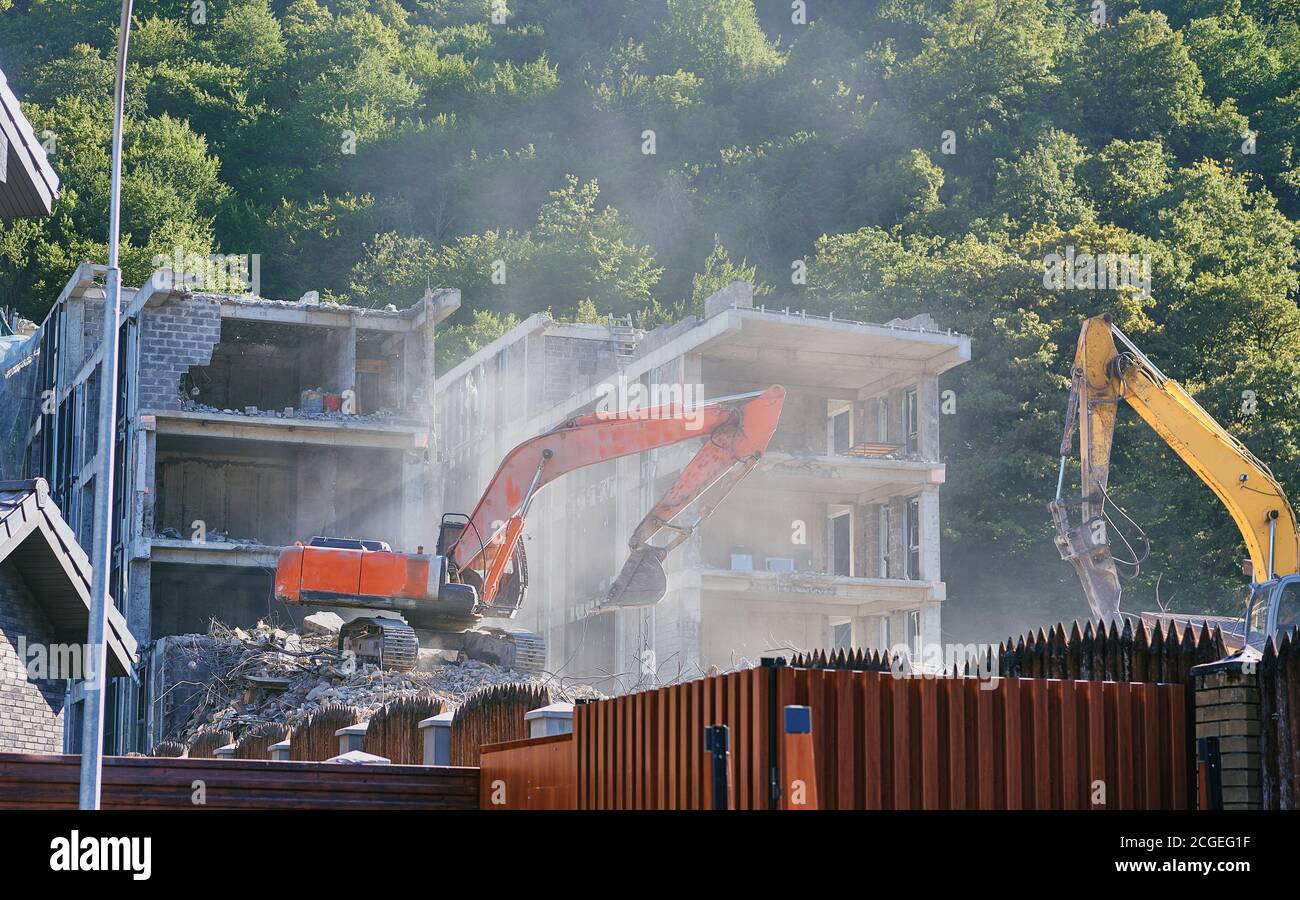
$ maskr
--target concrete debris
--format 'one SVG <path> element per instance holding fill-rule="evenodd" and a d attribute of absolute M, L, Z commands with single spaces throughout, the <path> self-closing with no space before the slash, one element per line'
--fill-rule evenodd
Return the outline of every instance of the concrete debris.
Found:
<path fill-rule="evenodd" d="M 181 397 L 182 409 L 187 412 L 228 415 L 266 419 L 286 419 L 347 422 L 352 424 L 365 423 L 384 423 L 399 419 L 401 415 L 399 411 L 391 408 L 384 408 L 363 414 L 321 409 L 316 411 L 287 407 L 282 410 L 262 410 L 254 406 L 249 406 L 238 409 L 230 408 L 222 408 L 201 403 L 191 398 Z"/>
<path fill-rule="evenodd" d="M 385 765 L 391 762 L 388 758 L 358 750 L 354 750 L 330 758 L 324 761 L 331 764 L 342 764 Z"/>
<path fill-rule="evenodd" d="M 200 731 L 222 730 L 238 734 L 263 723 L 281 723 L 293 727 L 327 704 L 343 704 L 361 709 L 366 719 L 391 700 L 424 696 L 441 701 L 446 709 L 455 708 L 478 689 L 498 684 L 547 685 L 557 701 L 602 697 L 598 691 L 581 684 L 566 685 L 553 678 L 526 675 L 475 660 L 449 661 L 439 655 L 422 653 L 419 667 L 413 672 L 383 671 L 370 664 L 360 666 L 337 650 L 337 633 L 304 632 L 298 635 L 262 622 L 252 629 L 231 628 L 214 621 L 207 635 L 170 636 L 174 653 L 193 656 L 193 665 L 181 666 L 182 671 L 211 673 L 188 718 L 175 737 L 184 741 Z"/>
<path fill-rule="evenodd" d="M 179 530 L 173 527 L 163 527 L 155 531 L 155 537 L 177 540 L 188 540 L 196 544 L 213 543 L 228 544 L 252 547 L 265 546 L 259 539 L 248 537 L 233 537 L 224 531 L 216 530 L 205 531 L 202 540 L 196 540 L 193 536 L 184 534 Z"/>
<path fill-rule="evenodd" d="M 343 620 L 338 614 L 326 611 L 313 614 L 303 618 L 303 631 L 308 634 L 325 635 L 337 635 L 344 624 Z"/>

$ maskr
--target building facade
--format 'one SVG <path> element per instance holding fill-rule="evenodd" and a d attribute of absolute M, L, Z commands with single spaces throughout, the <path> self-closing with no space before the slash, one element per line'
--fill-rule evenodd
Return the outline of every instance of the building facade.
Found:
<path fill-rule="evenodd" d="M 89 560 L 51 498 L 47 483 L 40 479 L 0 481 L 0 752 L 57 753 L 64 749 L 65 734 L 79 729 L 77 681 L 70 695 L 69 684 L 92 673 L 94 662 L 84 656 L 90 609 L 91 569 Z M 137 646 L 116 608 L 109 607 L 106 635 L 109 675 L 123 678 L 134 669 Z"/>
<path fill-rule="evenodd" d="M 293 622 L 305 612 L 274 602 L 271 586 L 281 547 L 320 534 L 381 539 L 398 548 L 432 547 L 438 529 L 430 448 L 432 431 L 433 337 L 436 323 L 460 305 L 457 291 L 430 291 L 410 309 L 361 309 L 309 300 L 286 302 L 192 290 L 164 273 L 139 290 L 125 290 L 121 333 L 111 589 L 115 603 L 140 645 L 166 635 L 206 631 L 212 617 L 232 626 L 248 626 L 263 618 Z M 99 442 L 96 432 L 104 268 L 87 264 L 78 269 L 35 336 L 7 355 L 3 398 L 6 467 L 14 477 L 43 477 L 83 547 L 90 547 Z M 114 686 L 113 717 L 108 726 L 110 752 L 150 748 L 154 741 L 149 698 L 128 678 Z"/>
<path fill-rule="evenodd" d="M 801 649 L 932 644 L 940 641 L 940 612 L 945 595 L 939 556 L 939 496 L 946 472 L 939 452 L 940 374 L 970 359 L 969 338 L 940 329 L 927 316 L 877 325 L 754 308 L 750 286 L 737 282 L 707 300 L 704 320 L 693 318 L 645 334 L 623 325 L 565 324 L 535 315 L 437 380 L 438 456 L 443 510 L 468 512 L 502 456 L 518 443 L 639 384 L 646 395 L 714 398 L 782 384 L 788 392 L 779 428 L 762 463 L 667 561 L 668 594 L 655 608 L 595 613 L 595 606 L 621 568 L 632 530 L 699 447 L 694 443 L 644 453 L 577 471 L 544 488 L 532 506 L 526 531 L 531 585 L 520 623 L 547 637 L 549 670 L 613 692 L 698 676 L 713 666 L 725 670 Z"/>

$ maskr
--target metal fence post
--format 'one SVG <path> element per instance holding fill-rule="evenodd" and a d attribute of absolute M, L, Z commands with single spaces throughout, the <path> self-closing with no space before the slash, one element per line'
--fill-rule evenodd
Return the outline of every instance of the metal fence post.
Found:
<path fill-rule="evenodd" d="M 819 808 L 814 747 L 813 742 L 811 708 L 807 706 L 788 705 L 784 709 L 783 728 L 784 757 L 786 766 L 782 808 L 790 810 L 814 810 Z"/>
<path fill-rule="evenodd" d="M 1205 737 L 1197 739 L 1197 756 L 1199 808 L 1205 810 L 1223 810 L 1222 772 L 1221 765 L 1220 742 L 1218 737 Z"/>
<path fill-rule="evenodd" d="M 779 761 L 781 725 L 778 694 L 778 669 L 786 666 L 785 657 L 763 657 L 760 664 L 768 673 L 768 705 L 767 714 L 769 791 L 768 808 L 773 811 L 779 808 L 782 793 Z"/>
<path fill-rule="evenodd" d="M 730 749 L 730 738 L 728 725 L 712 725 L 705 727 L 705 750 L 711 757 L 712 808 L 716 810 L 731 809 L 731 782 L 729 761 Z"/>

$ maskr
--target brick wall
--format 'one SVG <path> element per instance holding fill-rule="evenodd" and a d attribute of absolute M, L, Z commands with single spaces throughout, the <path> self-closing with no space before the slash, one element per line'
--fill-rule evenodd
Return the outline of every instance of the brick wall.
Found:
<path fill-rule="evenodd" d="M 0 752 L 61 753 L 63 744 L 65 681 L 28 682 L 25 661 L 20 659 L 18 648 L 20 636 L 29 645 L 38 643 L 49 644 L 55 639 L 45 614 L 36 603 L 12 562 L 0 562 Z"/>
<path fill-rule="evenodd" d="M 1261 774 L 1259 689 L 1256 674 L 1241 667 L 1229 668 L 1220 666 L 1203 673 L 1193 672 L 1196 714 L 1195 733 L 1197 738 L 1218 738 L 1219 744 L 1223 809 L 1258 809 L 1261 805 Z"/>
<path fill-rule="evenodd" d="M 146 309 L 141 316 L 138 408 L 142 411 L 181 409 L 178 390 L 180 377 L 192 366 L 210 364 L 214 345 L 220 340 L 220 306 L 213 300 L 190 299 L 169 302 L 157 307 Z"/>
<path fill-rule="evenodd" d="M 617 358 L 611 342 L 548 335 L 545 339 L 545 378 L 543 396 L 547 406 L 558 403 L 606 378 L 612 380 L 618 368 Z"/>

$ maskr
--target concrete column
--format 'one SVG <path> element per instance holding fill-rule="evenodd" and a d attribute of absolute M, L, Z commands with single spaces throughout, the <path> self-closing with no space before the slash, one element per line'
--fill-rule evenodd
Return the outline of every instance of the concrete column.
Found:
<path fill-rule="evenodd" d="M 921 608 L 921 633 L 923 648 L 932 645 L 942 644 L 941 619 L 941 606 L 937 604 L 927 604 Z"/>
<path fill-rule="evenodd" d="M 287 739 L 274 744 L 269 747 L 270 758 L 274 761 L 290 761 L 290 751 L 291 741 Z"/>
<path fill-rule="evenodd" d="M 890 626 L 890 616 L 886 615 L 872 617 L 868 620 L 871 624 L 870 639 L 867 646 L 885 652 L 893 642 L 893 635 Z"/>
<path fill-rule="evenodd" d="M 430 501 L 433 491 L 431 465 L 424 450 L 413 450 L 402 453 L 401 510 L 401 533 L 394 536 L 395 544 L 413 553 L 418 545 L 423 545 L 426 553 L 434 553 L 440 513 Z"/>
<path fill-rule="evenodd" d="M 449 711 L 420 721 L 419 726 L 423 736 L 423 764 L 431 766 L 447 766 L 451 764 L 451 729 L 454 713 Z"/>
<path fill-rule="evenodd" d="M 141 644 L 153 637 L 151 630 L 151 562 L 147 559 L 133 559 L 128 564 L 128 595 L 125 613 L 128 628 Z"/>
<path fill-rule="evenodd" d="M 368 721 L 339 729 L 335 733 L 339 741 L 339 754 L 343 755 L 354 751 L 362 751 L 365 737 L 368 727 Z"/>
<path fill-rule="evenodd" d="M 891 532 L 888 538 L 890 550 L 890 578 L 905 578 L 907 574 L 907 545 L 906 536 L 907 514 L 907 497 L 889 497 L 888 502 L 890 509 L 890 524 Z"/>
<path fill-rule="evenodd" d="M 537 738 L 573 732 L 574 705 L 572 703 L 559 702 L 527 712 L 524 717 L 531 738 Z"/>
<path fill-rule="evenodd" d="M 918 404 L 919 453 L 923 460 L 938 460 L 940 456 L 939 427 L 940 418 L 938 377 L 934 375 L 922 375 L 917 384 Z"/>
<path fill-rule="evenodd" d="M 339 393 L 355 389 L 356 377 L 356 352 L 357 330 L 354 325 L 345 329 L 339 329 L 331 333 L 330 344 L 333 355 L 333 367 L 330 375 L 332 383 L 328 388 Z"/>
<path fill-rule="evenodd" d="M 937 487 L 931 487 L 923 490 L 919 496 L 918 510 L 920 518 L 920 537 L 921 543 L 920 576 L 923 581 L 937 581 L 941 579 L 940 566 L 940 530 L 939 493 Z"/>

